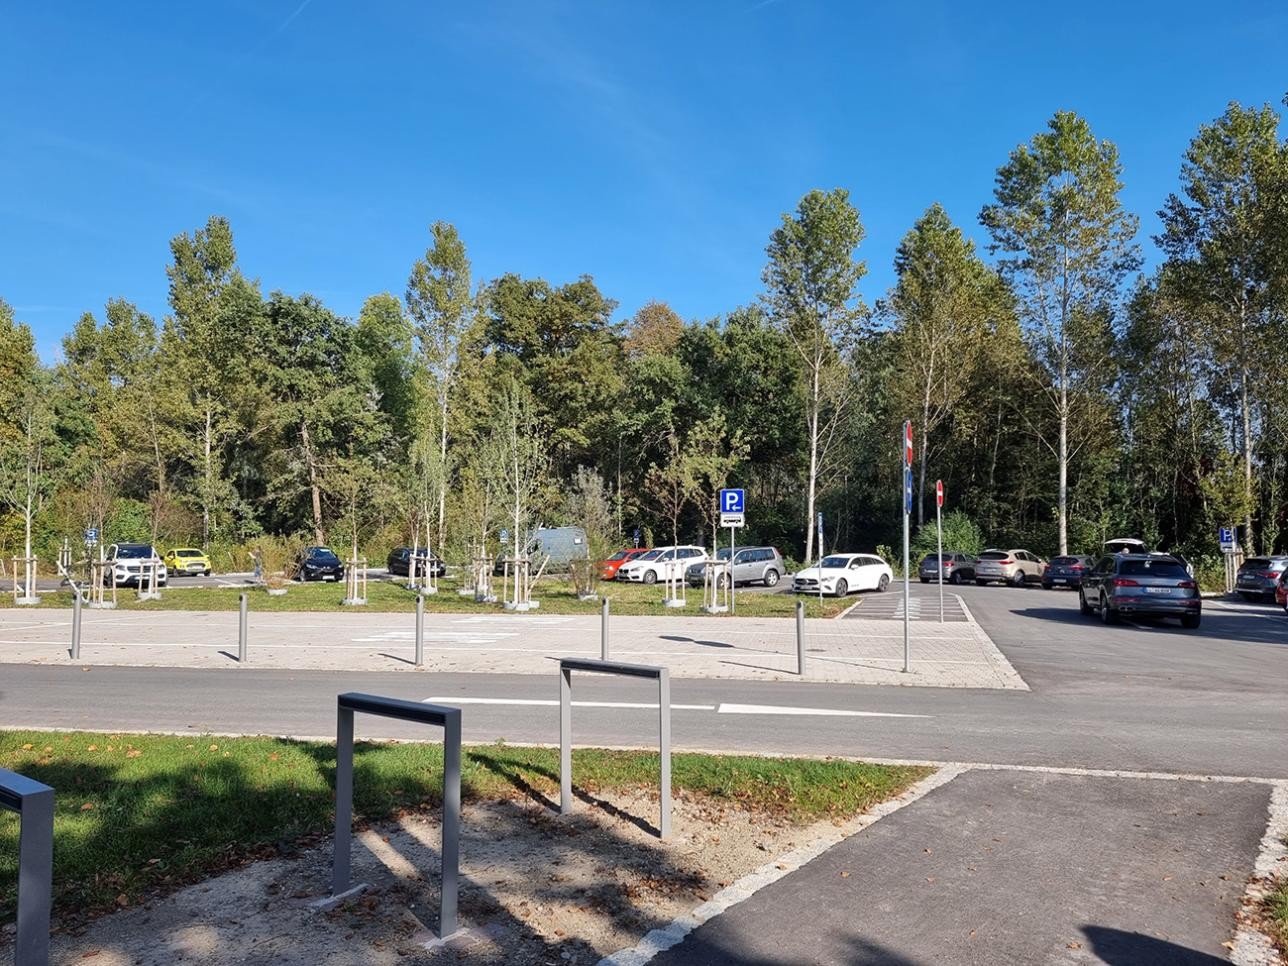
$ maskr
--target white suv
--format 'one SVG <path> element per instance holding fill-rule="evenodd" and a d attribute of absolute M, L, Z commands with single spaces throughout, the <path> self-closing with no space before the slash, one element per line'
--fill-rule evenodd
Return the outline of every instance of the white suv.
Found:
<path fill-rule="evenodd" d="M 708 557 L 705 548 L 696 546 L 674 546 L 656 548 L 633 559 L 618 571 L 616 579 L 650 584 L 669 579 L 683 579 L 689 565 L 706 561 Z"/>

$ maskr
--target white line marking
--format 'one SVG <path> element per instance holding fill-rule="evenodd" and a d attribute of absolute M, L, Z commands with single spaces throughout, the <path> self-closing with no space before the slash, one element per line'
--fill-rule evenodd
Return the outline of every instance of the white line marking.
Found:
<path fill-rule="evenodd" d="M 422 700 L 426 703 L 445 704 L 471 704 L 557 707 L 560 701 L 552 699 L 521 699 L 448 696 L 435 696 Z M 655 710 L 659 707 L 657 703 L 643 703 L 573 700 L 572 705 L 578 707 L 587 707 L 625 709 L 651 709 Z M 670 704 L 671 710 L 715 711 L 716 707 L 711 705 Z"/>
<path fill-rule="evenodd" d="M 719 891 L 715 896 L 686 915 L 676 918 L 664 928 L 651 930 L 636 946 L 621 950 L 600 960 L 598 966 L 643 966 L 659 953 L 680 943 L 694 929 L 801 867 L 841 842 L 952 780 L 965 770 L 948 767 L 936 772 L 914 785 L 898 797 L 874 806 L 869 812 L 854 819 L 837 829 L 764 865 Z"/>
<path fill-rule="evenodd" d="M 725 714 L 801 715 L 876 717 L 909 718 L 931 718 L 931 715 L 828 709 L 801 707 L 767 706 L 763 705 L 722 703 L 718 709 L 718 713 Z"/>

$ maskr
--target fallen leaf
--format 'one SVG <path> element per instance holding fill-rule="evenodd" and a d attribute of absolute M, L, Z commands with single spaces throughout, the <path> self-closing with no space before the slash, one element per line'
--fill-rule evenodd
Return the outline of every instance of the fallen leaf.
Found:
<path fill-rule="evenodd" d="M 845 878 L 850 877 L 851 873 L 847 871 L 840 872 L 840 877 Z"/>
<path fill-rule="evenodd" d="M 98 949 L 95 949 L 84 952 L 81 957 L 82 959 L 86 959 L 98 956 L 102 951 Z"/>
<path fill-rule="evenodd" d="M 81 811 L 85 811 L 92 810 L 94 807 L 93 803 L 87 802 L 81 806 Z"/>
<path fill-rule="evenodd" d="M 98 746 L 95 744 L 90 744 L 87 749 L 88 751 L 92 752 L 98 750 Z"/>
<path fill-rule="evenodd" d="M 117 895 L 115 902 L 117 906 L 123 908 L 128 906 L 129 902 L 128 897 L 124 893 Z"/>
<path fill-rule="evenodd" d="M 33 750 L 34 745 L 30 743 L 27 743 L 22 746 L 22 750 Z"/>
<path fill-rule="evenodd" d="M 1073 950 L 1080 949 L 1082 945 L 1079 941 L 1072 941 L 1067 944 L 1067 948 Z"/>
<path fill-rule="evenodd" d="M 214 751 L 218 750 L 218 745 L 216 744 L 212 744 L 208 747 L 210 751 Z"/>
<path fill-rule="evenodd" d="M 142 752 L 137 749 L 133 749 L 127 752 L 126 758 L 136 758 L 141 756 Z"/>

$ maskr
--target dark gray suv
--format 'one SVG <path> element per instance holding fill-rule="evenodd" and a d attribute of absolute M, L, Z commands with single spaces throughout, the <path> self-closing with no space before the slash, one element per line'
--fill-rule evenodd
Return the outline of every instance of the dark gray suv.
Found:
<path fill-rule="evenodd" d="M 948 583 L 956 584 L 975 579 L 975 558 L 965 553 L 945 551 L 943 555 L 943 580 Z M 939 580 L 938 553 L 926 554 L 920 563 L 918 573 L 921 582 L 926 583 Z"/>
<path fill-rule="evenodd" d="M 1259 600 L 1274 601 L 1276 588 L 1280 578 L 1288 568 L 1288 556 L 1248 557 L 1239 568 L 1236 580 L 1236 590 L 1245 600 L 1254 601 Z"/>
<path fill-rule="evenodd" d="M 1169 556 L 1153 554 L 1118 554 L 1100 558 L 1092 571 L 1084 576 L 1080 589 L 1080 609 L 1083 614 L 1097 613 L 1105 624 L 1116 624 L 1122 616 L 1179 617 L 1183 627 L 1196 628 L 1200 626 L 1202 601 L 1196 581 L 1179 561 Z"/>
<path fill-rule="evenodd" d="M 733 565 L 733 577 L 735 584 L 762 583 L 768 587 L 774 587 L 785 572 L 785 566 L 777 549 L 772 547 L 737 547 Z M 701 586 L 704 582 L 707 566 L 716 566 L 721 587 L 727 579 L 727 565 L 730 555 L 730 547 L 717 549 L 715 560 L 696 563 L 687 568 L 686 579 L 691 586 Z"/>

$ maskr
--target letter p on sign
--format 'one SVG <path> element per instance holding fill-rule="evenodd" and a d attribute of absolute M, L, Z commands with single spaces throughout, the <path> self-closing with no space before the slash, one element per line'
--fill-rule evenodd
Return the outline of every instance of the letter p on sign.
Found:
<path fill-rule="evenodd" d="M 745 513 L 744 489 L 737 489 L 721 489 L 720 494 L 720 512 L 725 513 Z"/>

